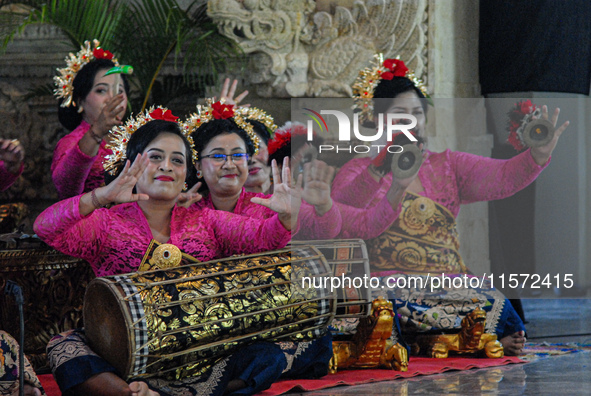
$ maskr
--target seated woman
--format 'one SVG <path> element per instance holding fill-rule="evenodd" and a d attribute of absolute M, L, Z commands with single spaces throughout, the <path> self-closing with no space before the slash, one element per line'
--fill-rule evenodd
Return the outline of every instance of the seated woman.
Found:
<path fill-rule="evenodd" d="M 261 110 L 252 107 L 234 109 L 233 105 L 226 105 L 219 102 L 213 103 L 209 100 L 207 106 L 200 109 L 199 113 L 190 116 L 185 123 L 185 129 L 191 132 L 198 157 L 196 164 L 198 180 L 203 183 L 201 190 L 204 198 L 195 204 L 198 208 L 211 208 L 260 219 L 268 218 L 273 213 L 258 204 L 269 196 L 261 193 L 245 192 L 244 185 L 249 175 L 247 160 L 258 152 L 260 142 L 251 125 L 246 119 L 263 121 L 268 128 L 275 129 L 272 119 Z M 340 228 L 341 220 L 339 212 L 321 203 L 314 206 L 303 201 L 299 216 L 300 222 L 299 231 L 294 232 L 294 238 L 305 239 L 329 239 L 334 237 Z M 307 200 L 312 193 L 310 187 L 303 191 L 302 199 Z"/>
<path fill-rule="evenodd" d="M 59 70 L 59 75 L 54 77 L 56 85 L 56 95 L 59 99 L 58 114 L 60 122 L 70 133 L 59 141 L 55 149 L 51 167 L 52 177 L 60 199 L 72 197 L 92 190 L 104 184 L 103 160 L 111 152 L 106 146 L 111 128 L 122 124 L 122 119 L 126 111 L 129 86 L 125 75 L 122 76 L 118 95 L 112 96 L 114 82 L 117 80 L 114 74 L 104 76 L 107 71 L 118 64 L 112 53 L 99 47 L 99 42 L 94 40 L 92 49 L 88 40 L 77 54 L 66 58 L 67 67 Z"/>
<path fill-rule="evenodd" d="M 24 151 L 19 141 L 15 139 L 12 140 L 0 138 L 0 191 L 4 191 L 10 187 L 22 173 L 24 168 Z"/>
<path fill-rule="evenodd" d="M 205 261 L 240 254 L 255 253 L 284 247 L 289 241 L 292 222 L 296 223 L 299 207 L 299 189 L 290 188 L 289 172 L 284 172 L 283 183 L 275 166 L 273 172 L 278 184 L 274 195 L 259 202 L 277 213 L 264 221 L 215 210 L 177 207 L 176 203 L 186 181 L 193 169 L 193 156 L 190 142 L 168 110 L 160 108 L 128 121 L 126 125 L 113 131 L 112 154 L 104 165 L 115 179 L 91 192 L 61 201 L 45 210 L 36 220 L 34 228 L 40 238 L 56 249 L 73 256 L 87 259 L 97 276 L 116 275 L 137 270 L 152 240 L 176 245 L 180 250 L 199 260 Z M 115 369 L 88 347 L 83 330 L 74 330 L 56 337 L 48 344 L 48 355 L 55 378 L 63 392 L 67 394 L 101 395 L 158 394 L 149 390 L 145 382 L 126 383 L 115 374 Z M 279 377 L 288 365 L 287 358 L 279 346 L 269 343 L 260 343 L 244 348 L 252 353 L 225 359 L 215 365 L 205 374 L 184 383 L 172 383 L 162 379 L 146 380 L 162 394 L 200 394 L 206 386 L 214 396 L 239 389 L 246 395 L 266 388 Z M 107 203 L 116 203 L 111 209 L 103 208 Z"/>
<path fill-rule="evenodd" d="M 335 229 L 333 233 L 337 239 L 357 238 L 364 239 L 373 238 L 383 233 L 394 221 L 398 216 L 404 191 L 393 185 L 382 198 L 376 206 L 368 209 L 356 207 L 337 202 L 331 198 L 331 183 L 334 173 L 334 168 L 329 166 L 325 162 L 316 160 L 317 153 L 315 145 L 323 143 L 315 134 L 312 144 L 307 141 L 307 129 L 303 124 L 296 122 L 288 122 L 286 125 L 276 130 L 274 137 L 269 143 L 269 162 L 274 161 L 281 164 L 286 158 L 290 158 L 295 179 L 297 173 L 302 173 L 304 182 L 304 199 L 318 207 L 328 207 L 339 212 L 342 220 L 340 229 Z"/>
<path fill-rule="evenodd" d="M 400 180 L 372 165 L 373 159 L 368 157 L 351 160 L 340 169 L 333 183 L 333 200 L 361 208 L 372 207 L 393 184 L 405 192 L 400 216 L 388 231 L 368 243 L 373 275 L 380 276 L 385 285 L 390 276 L 396 277 L 408 274 L 461 274 L 469 272 L 459 254 L 459 242 L 455 220 L 461 204 L 498 199 L 512 195 L 532 182 L 547 165 L 559 137 L 568 125 L 567 121 L 555 131 L 554 139 L 545 146 L 530 149 L 509 160 L 498 160 L 465 153 L 447 150 L 441 153 L 427 151 L 425 159 L 417 175 Z M 500 292 L 493 289 L 439 290 L 430 293 L 424 288 L 393 289 L 384 286 L 395 303 L 407 334 L 412 335 L 419 331 L 455 329 L 467 313 L 479 306 L 487 312 L 486 332 L 497 334 L 507 355 L 519 355 L 524 345 L 524 325 L 512 307 Z M 415 115 L 417 123 L 412 132 L 420 137 L 425 135 L 427 104 L 424 89 L 421 83 L 407 76 L 408 69 L 401 60 L 389 59 L 363 71 L 353 87 L 357 105 L 361 110 L 361 118 L 378 124 L 378 115 L 382 115 L 385 124 L 387 113 L 402 113 Z M 559 113 L 557 109 L 550 120 L 555 126 Z M 547 108 L 543 107 L 543 118 L 548 119 Z"/>
<path fill-rule="evenodd" d="M 19 395 L 19 344 L 7 333 L 0 329 L 0 394 L 5 395 L 15 396 Z M 24 396 L 46 396 L 45 392 L 26 356 L 25 355 L 24 368 Z"/>

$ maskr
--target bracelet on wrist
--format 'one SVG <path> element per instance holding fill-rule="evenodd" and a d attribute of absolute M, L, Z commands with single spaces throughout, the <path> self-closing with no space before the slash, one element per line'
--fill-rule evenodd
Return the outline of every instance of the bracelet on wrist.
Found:
<path fill-rule="evenodd" d="M 91 127 L 88 131 L 92 139 L 94 139 L 98 144 L 102 144 L 101 143 L 103 139 L 102 137 L 98 135 L 93 131 L 92 126 Z"/>
<path fill-rule="evenodd" d="M 96 195 L 96 190 L 93 190 L 91 193 L 91 199 L 93 206 L 97 209 L 104 207 L 106 205 L 102 205 Z"/>

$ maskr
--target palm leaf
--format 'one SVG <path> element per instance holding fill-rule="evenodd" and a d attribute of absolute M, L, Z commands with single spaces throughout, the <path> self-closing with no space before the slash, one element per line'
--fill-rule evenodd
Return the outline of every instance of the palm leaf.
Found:
<path fill-rule="evenodd" d="M 206 13 L 207 5 L 194 2 L 187 12 L 188 17 L 187 24 L 195 28 L 178 33 L 183 35 L 183 39 L 178 41 L 184 43 L 183 72 L 189 85 L 204 88 L 206 81 L 212 79 L 217 82 L 219 73 L 227 71 L 229 65 L 239 60 L 244 60 L 244 53 L 235 41 L 220 34 L 216 26 Z"/>
<path fill-rule="evenodd" d="M 175 69 L 179 63 L 184 83 L 191 89 L 201 89 L 209 82 L 218 80 L 218 74 L 227 69 L 229 64 L 243 54 L 235 42 L 219 34 L 215 25 L 207 16 L 205 7 L 200 0 L 196 0 L 185 10 L 181 9 L 176 0 L 148 0 L 129 2 L 122 0 L 24 0 L 18 1 L 0 0 L 0 6 L 18 4 L 23 6 L 0 10 L 0 50 L 5 49 L 9 42 L 28 25 L 45 22 L 59 27 L 66 35 L 76 50 L 85 40 L 97 38 L 104 47 L 113 49 L 120 62 L 134 66 L 134 74 L 130 82 L 142 99 L 142 112 L 150 102 L 165 105 L 174 92 L 187 92 L 186 88 L 177 87 L 177 82 L 171 85 L 176 89 L 159 89 L 155 98 L 152 90 L 164 67 L 174 62 Z M 169 81 L 161 84 L 160 88 L 170 85 Z"/>
<path fill-rule="evenodd" d="M 9 42 L 13 40 L 16 34 L 21 33 L 28 25 L 44 23 L 54 25 L 60 28 L 72 43 L 74 48 L 78 48 L 85 40 L 96 38 L 106 47 L 110 46 L 122 14 L 118 9 L 122 6 L 114 0 L 53 0 L 49 1 L 35 0 L 28 1 L 3 1 L 1 5 L 13 5 L 8 9 L 0 12 L 3 24 L 0 33 L 0 48 L 5 49 Z M 17 4 L 23 7 L 16 8 Z"/>
<path fill-rule="evenodd" d="M 146 0 L 128 5 L 127 14 L 124 18 L 126 24 L 119 32 L 116 46 L 125 56 L 124 61 L 136 66 L 138 89 L 145 94 L 142 110 L 150 103 L 166 104 L 168 98 L 155 96 L 152 87 L 161 74 L 164 67 L 173 63 L 175 68 L 182 63 L 181 71 L 185 82 L 191 89 L 202 89 L 208 82 L 217 81 L 219 71 L 226 67 L 229 59 L 241 56 L 241 52 L 234 42 L 218 33 L 217 28 L 207 16 L 205 5 L 199 5 L 200 1 L 195 1 L 185 10 L 181 9 L 176 0 Z M 167 61 L 172 55 L 173 59 Z"/>

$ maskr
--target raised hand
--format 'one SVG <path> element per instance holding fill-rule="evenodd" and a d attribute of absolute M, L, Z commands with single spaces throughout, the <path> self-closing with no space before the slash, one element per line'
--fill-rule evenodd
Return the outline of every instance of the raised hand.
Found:
<path fill-rule="evenodd" d="M 105 198 L 106 203 L 122 203 L 133 202 L 143 200 L 148 200 L 149 196 L 145 194 L 137 194 L 132 192 L 139 179 L 147 167 L 149 160 L 148 156 L 141 157 L 143 156 L 139 153 L 132 165 L 129 160 L 127 160 L 124 168 L 117 178 L 112 182 L 106 186 L 105 186 L 100 198 Z M 97 193 L 97 199 L 99 196 L 97 191 Z"/>
<path fill-rule="evenodd" d="M 126 163 L 124 168 L 117 178 L 107 185 L 99 188 L 83 195 L 80 200 L 79 209 L 81 215 L 86 216 L 96 209 L 111 203 L 121 203 L 132 202 L 149 199 L 148 194 L 139 194 L 133 193 L 134 187 L 148 165 L 149 160 L 148 156 L 143 157 L 139 153 L 131 166 L 129 159 Z"/>
<path fill-rule="evenodd" d="M 202 195 L 197 192 L 202 184 L 202 183 L 198 181 L 192 188 L 185 192 L 180 193 L 177 202 L 177 206 L 188 208 L 194 203 L 199 201 L 202 199 Z"/>
<path fill-rule="evenodd" d="M 568 126 L 570 122 L 568 120 L 555 130 L 553 139 L 549 143 L 544 146 L 533 148 L 531 148 L 531 154 L 537 164 L 541 166 L 547 162 L 551 155 L 557 143 L 559 138 L 564 131 Z M 556 127 L 560 110 L 559 108 L 556 108 L 550 120 L 551 123 Z M 542 108 L 542 118 L 548 121 L 548 109 L 545 104 Z"/>
<path fill-rule="evenodd" d="M 315 160 L 305 164 L 304 167 L 303 186 L 302 199 L 315 207 L 317 215 L 322 216 L 332 208 L 333 201 L 330 195 L 332 179 L 335 173 L 334 167 L 328 166 L 324 161 Z"/>
<path fill-rule="evenodd" d="M 286 229 L 292 230 L 292 223 L 295 225 L 301 204 L 302 188 L 302 181 L 303 177 L 300 175 L 295 185 L 292 183 L 291 174 L 289 167 L 289 158 L 285 157 L 283 163 L 281 177 L 275 160 L 272 161 L 272 170 L 274 185 L 274 191 L 272 196 L 267 199 L 256 197 L 252 198 L 251 202 L 262 205 L 278 213 L 279 219 Z"/>
<path fill-rule="evenodd" d="M 112 128 L 116 126 L 122 125 L 122 120 L 125 113 L 125 94 L 119 94 L 109 99 L 102 108 L 96 119 L 97 120 L 87 120 L 92 126 L 90 130 L 93 138 L 99 143 L 101 142 L 97 140 L 97 138 L 104 139 Z"/>
<path fill-rule="evenodd" d="M 4 166 L 10 173 L 16 174 L 19 170 L 21 163 L 23 162 L 25 153 L 23 148 L 19 141 L 15 139 L 11 140 L 7 139 L 0 139 L 0 160 L 4 161 Z"/>
<path fill-rule="evenodd" d="M 224 82 L 220 96 L 221 101 L 223 99 L 225 104 L 238 106 L 241 101 L 250 93 L 246 90 L 239 95 L 234 98 L 234 96 L 237 86 L 238 80 L 234 79 L 230 87 L 230 79 L 226 78 Z M 249 103 L 241 106 L 246 107 L 250 106 Z"/>

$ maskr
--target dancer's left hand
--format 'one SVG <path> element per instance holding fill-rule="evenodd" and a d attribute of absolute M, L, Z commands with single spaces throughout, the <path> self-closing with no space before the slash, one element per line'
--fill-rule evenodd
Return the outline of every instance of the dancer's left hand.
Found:
<path fill-rule="evenodd" d="M 302 176 L 300 175 L 294 185 L 291 178 L 291 172 L 289 168 L 289 157 L 285 157 L 280 175 L 276 161 L 272 160 L 272 170 L 274 185 L 274 190 L 273 194 L 270 198 L 266 199 L 259 197 L 252 198 L 251 202 L 262 205 L 278 213 L 279 219 L 285 228 L 289 230 L 293 229 L 292 224 L 296 223 L 301 204 L 302 190 Z"/>
<path fill-rule="evenodd" d="M 535 161 L 538 165 L 542 166 L 546 164 L 557 144 L 559 138 L 564 131 L 568 126 L 570 122 L 566 120 L 560 127 L 555 130 L 553 139 L 550 142 L 543 146 L 534 148 L 531 148 L 531 154 Z M 556 127 L 560 110 L 559 108 L 556 108 L 550 120 L 551 123 Z M 542 118 L 548 121 L 548 109 L 545 104 L 542 108 Z"/>

